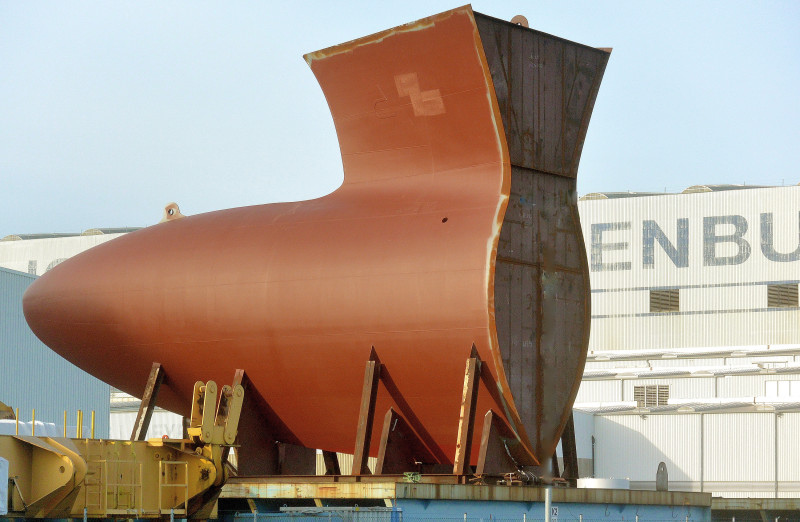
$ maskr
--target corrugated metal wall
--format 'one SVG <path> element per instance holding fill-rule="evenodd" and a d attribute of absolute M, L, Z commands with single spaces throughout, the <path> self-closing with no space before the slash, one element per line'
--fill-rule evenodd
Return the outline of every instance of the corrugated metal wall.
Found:
<path fill-rule="evenodd" d="M 623 380 L 623 397 L 619 400 L 626 401 L 634 401 L 634 386 L 666 384 L 670 385 L 669 392 L 669 399 L 693 399 L 714 398 L 714 378 L 708 377 L 696 377 L 694 378 L 656 379 L 637 379 Z"/>
<path fill-rule="evenodd" d="M 764 397 L 769 395 L 766 390 L 766 383 L 774 381 L 800 381 L 800 374 L 786 373 L 766 373 L 755 375 L 734 375 L 724 376 L 680 378 L 587 380 L 582 381 L 575 403 L 611 402 L 616 401 L 634 401 L 634 386 L 665 384 L 669 386 L 669 399 L 694 399 L 699 400 L 717 398 L 741 398 Z"/>
<path fill-rule="evenodd" d="M 354 456 L 351 454 L 341 453 L 337 453 L 337 459 L 339 464 L 340 470 L 343 474 L 348 474 L 352 471 Z M 319 451 L 316 456 L 316 475 L 325 475 L 326 470 L 324 460 L 323 454 Z M 374 472 L 377 461 L 376 457 L 368 457 L 367 465 L 371 472 Z"/>
<path fill-rule="evenodd" d="M 669 397 L 674 399 L 743 398 L 771 396 L 766 387 L 768 382 L 800 381 L 800 372 L 795 374 L 791 368 L 784 369 L 786 363 L 794 363 L 794 356 L 738 358 L 716 358 L 699 360 L 695 359 L 657 361 L 653 367 L 686 367 L 729 366 L 732 372 L 739 366 L 757 363 L 764 367 L 759 374 L 721 374 L 713 376 L 707 376 L 637 379 L 583 380 L 575 403 L 584 403 L 633 400 L 633 387 L 642 385 L 665 384 L 670 386 Z M 604 368 L 613 368 L 620 372 L 626 368 L 641 369 L 640 361 L 622 361 L 591 363 L 587 364 L 587 370 L 599 370 Z M 800 396 L 795 393 L 794 397 L 800 400 Z"/>
<path fill-rule="evenodd" d="M 591 370 L 613 368 L 647 368 L 649 363 L 645 360 L 626 360 L 624 361 L 587 361 L 585 368 L 587 370 Z"/>
<path fill-rule="evenodd" d="M 704 415 L 704 472 L 705 489 L 719 495 L 728 496 L 743 492 L 757 492 L 759 496 L 773 496 L 775 488 L 775 413 L 725 413 Z"/>
<path fill-rule="evenodd" d="M 597 416 L 595 420 L 595 468 L 597 477 L 610 478 L 629 478 L 632 482 L 643 483 L 646 489 L 654 489 L 656 473 L 659 462 L 665 462 L 668 470 L 671 489 L 689 491 L 697 489 L 701 470 L 700 415 L 619 415 Z"/>
<path fill-rule="evenodd" d="M 796 355 L 785 355 L 769 356 L 768 354 L 764 356 L 752 357 L 732 357 L 727 359 L 727 364 L 731 366 L 738 366 L 757 363 L 763 363 L 767 362 L 774 363 L 785 363 L 800 362 L 800 361 Z M 800 345 L 796 345 L 799 352 L 800 350 Z"/>
<path fill-rule="evenodd" d="M 607 380 L 600 380 L 596 381 L 582 381 L 575 403 L 590 402 L 608 402 L 621 401 L 622 389 L 621 381 Z"/>
<path fill-rule="evenodd" d="M 182 417 L 169 411 L 161 410 L 157 410 L 153 412 L 148 429 L 146 434 L 146 438 L 160 438 L 165 435 L 171 438 L 178 439 L 182 438 L 183 434 Z M 130 438 L 134 426 L 138 411 L 121 411 L 117 410 L 111 412 L 110 419 L 109 438 L 119 440 L 126 440 Z"/>
<path fill-rule="evenodd" d="M 89 435 L 90 412 L 94 410 L 96 415 L 95 436 L 108 438 L 110 393 L 109 386 L 85 373 L 56 354 L 39 341 L 28 327 L 22 312 L 22 295 L 35 278 L 27 274 L 0 268 L 0 401 L 20 410 L 20 420 L 30 420 L 32 409 L 36 409 L 36 420 L 53 422 L 62 427 L 64 410 L 68 411 L 68 433 L 74 436 L 77 410 L 84 411 L 84 434 Z"/>
<path fill-rule="evenodd" d="M 787 343 L 800 338 L 800 310 L 763 309 L 746 313 L 705 313 L 701 310 L 696 310 L 698 315 L 671 315 L 655 316 L 651 315 L 611 317 L 593 316 L 591 329 L 590 346 L 592 350 L 614 350 L 695 347 L 704 346 L 737 346 L 751 343 L 760 331 L 763 344 Z M 592 314 L 602 312 L 592 299 Z M 708 306 L 714 306 L 714 295 L 708 295 Z M 648 308 L 642 308 L 641 313 L 646 315 Z M 761 288 L 766 294 L 766 285 Z"/>
<path fill-rule="evenodd" d="M 680 491 L 703 491 L 726 497 L 758 497 L 769 498 L 778 497 L 800 498 L 800 445 L 797 441 L 800 430 L 800 412 L 749 412 L 745 413 L 700 413 L 645 415 L 614 415 L 596 416 L 594 425 L 595 435 L 595 476 L 607 478 L 629 478 L 633 489 L 654 489 L 656 470 L 659 462 L 665 462 L 668 470 L 670 489 Z"/>
<path fill-rule="evenodd" d="M 592 437 L 595 431 L 594 426 L 595 416 L 590 413 L 574 410 L 573 416 L 575 431 L 576 452 L 579 459 L 592 459 Z M 559 441 L 556 451 L 557 456 L 563 457 L 561 441 Z"/>
<path fill-rule="evenodd" d="M 778 497 L 789 497 L 796 498 L 800 497 L 800 442 L 800 414 L 785 414 L 777 416 L 777 446 L 780 452 L 777 459 L 779 487 L 778 492 Z"/>
<path fill-rule="evenodd" d="M 693 367 L 702 366 L 721 366 L 725 364 L 725 358 L 708 358 L 703 360 L 693 359 L 658 359 L 654 366 L 663 367 L 684 367 L 695 366 Z"/>
<path fill-rule="evenodd" d="M 767 381 L 793 381 L 800 380 L 800 374 L 766 373 L 768 374 L 735 376 L 728 378 L 723 378 L 718 381 L 718 391 L 721 397 L 743 397 L 766 396 L 765 388 Z"/>
<path fill-rule="evenodd" d="M 594 426 L 595 415 L 577 410 L 573 410 L 573 415 L 575 430 L 575 437 L 579 477 L 589 477 L 593 475 L 593 440 L 595 431 Z M 560 470 L 564 470 L 563 448 L 559 440 L 556 450 Z"/>
<path fill-rule="evenodd" d="M 586 366 L 586 370 L 613 368 L 647 368 L 651 366 L 664 367 L 676 367 L 697 366 L 706 365 L 704 366 L 724 365 L 726 360 L 722 358 L 686 359 L 665 359 L 658 357 L 654 357 L 649 360 L 624 360 L 602 361 L 587 361 Z"/>
<path fill-rule="evenodd" d="M 800 211 L 800 186 L 792 186 L 717 192 L 580 201 L 578 206 L 591 266 L 592 310 L 591 350 L 636 350 L 657 348 L 796 343 L 800 336 L 800 308 L 772 309 L 767 307 L 767 282 L 796 284 L 800 278 L 800 256 L 798 252 L 798 215 Z M 680 289 L 680 312 L 651 314 L 649 310 L 649 290 L 663 287 Z M 670 242 L 670 255 L 660 242 Z"/>
<path fill-rule="evenodd" d="M 125 234 L 117 233 L 115 234 L 89 235 L 79 235 L 66 237 L 37 239 L 0 242 L 0 267 L 36 275 L 41 275 L 60 262 L 90 248 Z"/>

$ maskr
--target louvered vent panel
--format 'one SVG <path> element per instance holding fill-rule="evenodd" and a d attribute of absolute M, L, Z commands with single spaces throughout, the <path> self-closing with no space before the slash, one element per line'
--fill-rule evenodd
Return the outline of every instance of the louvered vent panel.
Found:
<path fill-rule="evenodd" d="M 657 405 L 661 406 L 668 404 L 669 396 L 669 385 L 658 385 L 657 396 Z"/>
<path fill-rule="evenodd" d="M 645 404 L 647 407 L 657 405 L 657 386 L 646 386 L 646 402 Z"/>
<path fill-rule="evenodd" d="M 654 313 L 665 312 L 672 312 L 679 311 L 679 289 L 669 289 L 665 290 L 650 290 L 650 312 Z"/>
<path fill-rule="evenodd" d="M 776 284 L 774 285 L 768 285 L 768 307 L 773 308 L 785 308 L 798 307 L 798 284 Z"/>
<path fill-rule="evenodd" d="M 634 386 L 634 399 L 637 403 L 637 407 L 650 407 L 667 405 L 669 400 L 669 385 L 645 385 L 643 386 Z"/>
<path fill-rule="evenodd" d="M 637 403 L 637 407 L 645 407 L 645 386 L 634 386 L 634 399 Z"/>

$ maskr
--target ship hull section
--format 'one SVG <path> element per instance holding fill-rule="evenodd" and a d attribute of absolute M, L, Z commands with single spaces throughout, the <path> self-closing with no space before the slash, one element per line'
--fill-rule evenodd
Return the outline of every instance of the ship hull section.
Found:
<path fill-rule="evenodd" d="M 175 219 L 126 235 L 65 261 L 33 283 L 24 298 L 25 315 L 33 331 L 52 349 L 88 372 L 129 393 L 140 395 L 152 363 L 160 362 L 167 373 L 158 404 L 186 415 L 195 380 L 228 382 L 237 368 L 247 372 L 253 404 L 275 440 L 330 451 L 354 451 L 365 365 L 374 350 L 382 364 L 376 411 L 379 419 L 390 407 L 403 416 L 438 464 L 452 465 L 455 456 L 466 361 L 474 348 L 483 362 L 477 405 L 476 433 L 480 433 L 483 414 L 491 409 L 510 426 L 519 464 L 534 464 L 551 456 L 571 407 L 583 367 L 588 336 L 588 277 L 574 202 L 574 178 L 588 118 L 605 61 L 596 59 L 594 83 L 561 89 L 590 97 L 563 99 L 568 108 L 550 108 L 578 125 L 548 140 L 544 135 L 530 155 L 506 138 L 531 133 L 519 126 L 515 111 L 522 96 L 509 84 L 494 92 L 500 77 L 515 72 L 501 45 L 486 53 L 483 40 L 502 41 L 491 32 L 493 19 L 479 18 L 465 7 L 305 56 L 328 101 L 339 140 L 346 179 L 336 192 L 315 200 L 238 208 Z M 517 293 L 513 272 L 521 262 L 533 289 L 529 295 Z M 242 444 L 270 439 L 242 432 Z M 379 429 L 372 434 L 372 455 L 378 451 Z M 534 213 L 526 213 L 527 201 L 540 202 Z M 569 153 L 546 154 L 552 144 Z M 511 193 L 512 200 L 513 220 L 505 215 Z M 528 253 L 519 258 L 518 244 L 526 245 Z M 556 168 L 547 166 L 550 156 L 558 158 Z"/>

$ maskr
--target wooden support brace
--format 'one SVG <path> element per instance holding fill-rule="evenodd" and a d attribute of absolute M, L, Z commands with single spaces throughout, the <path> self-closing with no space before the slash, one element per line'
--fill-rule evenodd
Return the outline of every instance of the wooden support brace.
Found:
<path fill-rule="evenodd" d="M 150 374 L 147 381 L 130 439 L 132 441 L 144 441 L 155 406 L 159 389 L 164 377 L 164 372 L 159 362 L 154 362 L 151 368 Z"/>
<path fill-rule="evenodd" d="M 563 478 L 570 482 L 571 485 L 576 485 L 579 477 L 578 464 L 578 460 L 576 446 L 574 422 L 574 417 L 571 411 L 568 420 L 562 433 L 561 438 L 564 467 Z"/>
<path fill-rule="evenodd" d="M 380 374 L 380 362 L 373 347 L 370 356 L 370 360 L 366 363 L 357 431 L 353 463 L 351 474 L 357 476 L 370 473 L 367 465 L 371 439 L 378 385 Z"/>
<path fill-rule="evenodd" d="M 402 416 L 390 407 L 384 418 L 383 426 L 375 471 L 375 475 L 386 474 L 400 474 L 406 472 L 421 471 L 422 465 L 435 463 L 436 459 Z"/>
<path fill-rule="evenodd" d="M 475 346 L 473 344 L 471 356 L 467 361 L 462 396 L 456 450 L 453 472 L 454 475 L 466 475 L 469 471 L 469 462 L 471 450 L 476 406 L 478 394 L 481 363 Z"/>

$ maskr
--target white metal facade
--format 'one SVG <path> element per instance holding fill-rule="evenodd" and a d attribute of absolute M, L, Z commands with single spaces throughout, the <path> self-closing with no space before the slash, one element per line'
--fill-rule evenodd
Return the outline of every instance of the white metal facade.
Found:
<path fill-rule="evenodd" d="M 36 421 L 53 422 L 56 426 L 63 427 L 65 410 L 67 414 L 68 435 L 75 436 L 78 410 L 83 412 L 83 433 L 87 436 L 90 432 L 91 411 L 95 411 L 95 437 L 107 437 L 109 430 L 109 412 L 110 390 L 108 385 L 84 372 L 62 358 L 38 340 L 25 322 L 22 310 L 22 296 L 29 285 L 35 280 L 35 276 L 11 270 L 0 268 L 0 400 L 13 408 L 19 408 L 19 420 L 30 421 L 34 409 Z"/>
<path fill-rule="evenodd" d="M 800 186 L 792 186 L 579 201 L 579 210 L 590 263 L 592 296 L 592 330 L 589 350 L 613 350 L 704 346 L 797 343 L 800 338 L 800 309 L 772 309 L 767 306 L 767 283 L 797 284 L 800 280 Z M 649 291 L 661 288 L 674 288 L 680 291 L 680 311 L 669 313 L 652 313 L 649 309 Z"/>
<path fill-rule="evenodd" d="M 800 497 L 800 452 L 796 434 L 800 428 L 800 309 L 795 301 L 778 305 L 767 298 L 770 285 L 783 285 L 796 293 L 800 277 L 800 185 L 647 196 L 581 200 L 579 207 L 591 270 L 592 316 L 589 357 L 575 408 L 595 413 L 595 474 L 599 477 L 630 478 L 633 488 L 654 489 L 658 462 L 666 462 L 671 489 L 708 492 L 727 497 Z M 677 292 L 672 310 L 664 311 L 651 304 L 651 291 Z"/>
<path fill-rule="evenodd" d="M 658 463 L 665 462 L 669 475 L 670 489 L 711 492 L 717 496 L 733 497 L 800 498 L 800 452 L 796 436 L 800 427 L 800 412 L 779 413 L 765 412 L 760 413 L 730 413 L 706 414 L 696 413 L 669 415 L 629 414 L 596 416 L 595 423 L 596 450 L 595 473 L 601 477 L 630 478 L 632 489 L 654 489 Z"/>
<path fill-rule="evenodd" d="M 113 239 L 122 235 L 120 232 L 115 234 L 79 235 L 38 239 L 14 240 L 8 240 L 0 241 L 0 267 L 6 268 L 35 275 L 41 275 L 62 261 L 90 248 Z"/>

